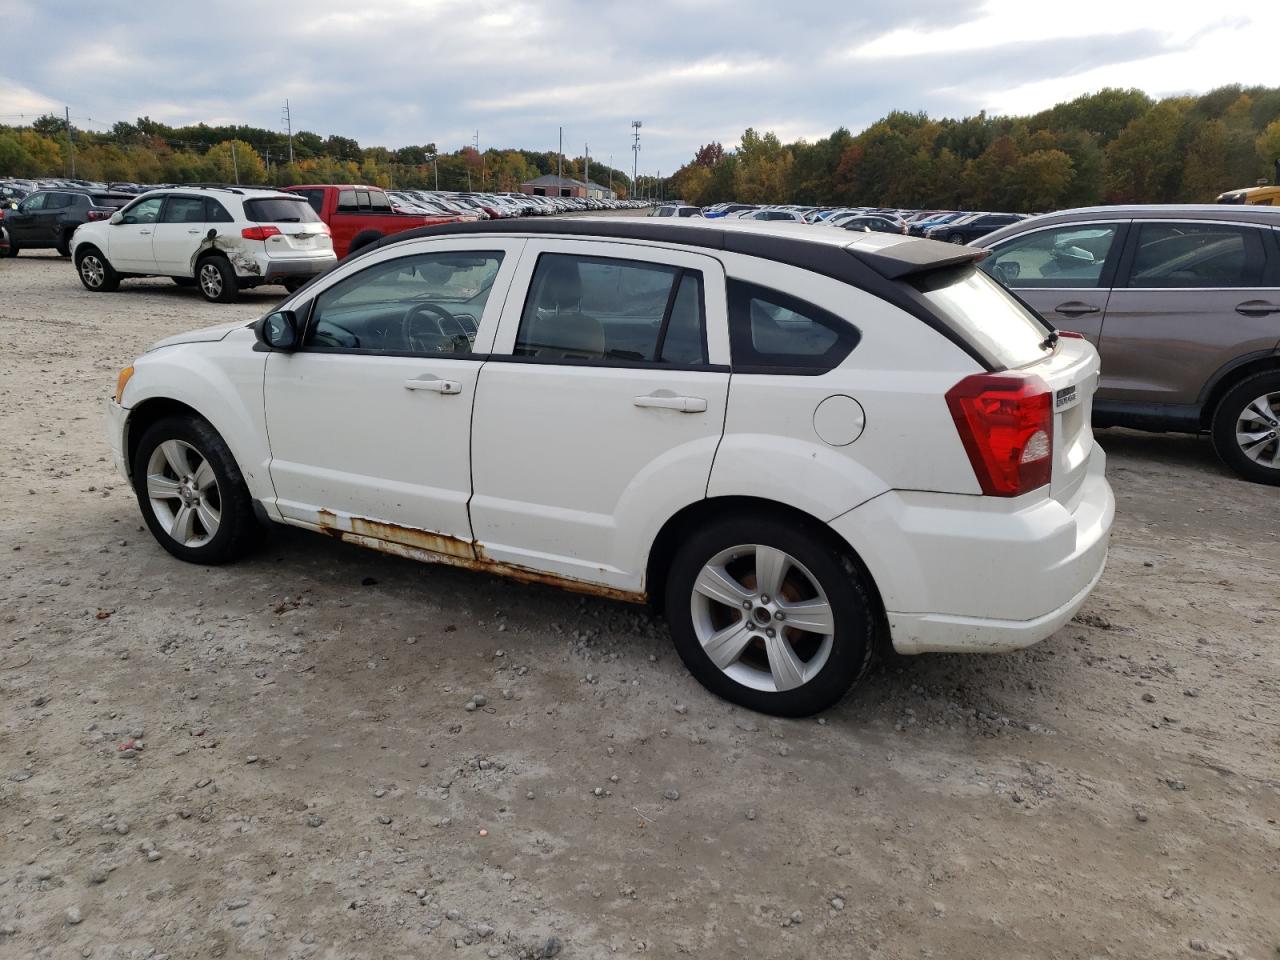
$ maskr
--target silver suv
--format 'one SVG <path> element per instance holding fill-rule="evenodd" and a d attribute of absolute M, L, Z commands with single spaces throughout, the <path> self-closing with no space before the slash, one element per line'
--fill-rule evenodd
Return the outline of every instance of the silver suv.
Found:
<path fill-rule="evenodd" d="M 1210 205 L 1116 206 L 1064 211 L 1010 225 L 974 242 L 991 251 L 982 268 L 1007 285 L 1056 326 L 1083 335 L 1098 347 L 1102 360 L 1101 382 L 1093 404 L 1094 424 L 1160 431 L 1208 432 L 1222 461 L 1247 480 L 1280 485 L 1280 209 Z"/>

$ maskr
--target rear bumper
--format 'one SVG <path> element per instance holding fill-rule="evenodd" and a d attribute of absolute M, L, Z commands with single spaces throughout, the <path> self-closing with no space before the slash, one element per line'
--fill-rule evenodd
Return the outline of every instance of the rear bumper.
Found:
<path fill-rule="evenodd" d="M 259 262 L 263 265 L 262 279 L 267 282 L 293 278 L 308 278 L 327 272 L 338 262 L 335 254 L 325 258 L 287 258 L 265 259 Z"/>
<path fill-rule="evenodd" d="M 884 602 L 893 646 L 898 653 L 951 652 L 1004 652 L 1029 646 L 1052 635 L 1077 612 L 1104 571 L 1115 500 L 1105 476 L 1105 454 L 1095 444 L 1086 476 L 1070 508 L 1040 494 L 1017 499 L 900 491 L 891 491 L 836 519 L 830 525 L 850 543 L 866 563 Z"/>

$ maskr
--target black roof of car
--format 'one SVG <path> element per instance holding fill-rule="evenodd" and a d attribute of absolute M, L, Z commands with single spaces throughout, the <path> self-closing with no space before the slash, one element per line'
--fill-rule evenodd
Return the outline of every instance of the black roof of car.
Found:
<path fill-rule="evenodd" d="M 989 370 L 998 368 L 958 331 L 941 321 L 932 308 L 910 284 L 897 282 L 935 271 L 972 264 L 986 256 L 985 250 L 897 234 L 859 233 L 798 223 L 757 223 L 616 217 L 568 219 L 545 221 L 500 221 L 442 224 L 392 234 L 366 246 L 348 257 L 362 257 L 374 250 L 420 238 L 463 235 L 552 235 L 645 241 L 720 250 L 771 260 L 822 274 L 868 292 L 905 310 L 942 334 Z"/>

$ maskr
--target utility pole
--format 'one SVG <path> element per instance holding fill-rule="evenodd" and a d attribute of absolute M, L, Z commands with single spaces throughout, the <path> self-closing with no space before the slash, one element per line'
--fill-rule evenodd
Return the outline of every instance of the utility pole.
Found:
<path fill-rule="evenodd" d="M 613 155 L 609 155 L 609 188 L 612 200 L 614 191 L 613 184 L 613 169 L 612 165 L 613 159 Z"/>
<path fill-rule="evenodd" d="M 439 190 L 438 169 L 438 152 L 433 152 L 429 158 L 431 161 L 433 166 L 434 182 L 434 188 L 437 192 Z"/>
<path fill-rule="evenodd" d="M 231 142 L 231 154 L 233 162 L 233 169 L 235 182 L 238 186 L 240 182 L 238 171 L 238 164 L 236 148 L 236 144 L 233 139 Z"/>
<path fill-rule="evenodd" d="M 633 170 L 632 191 L 633 195 L 637 193 L 636 180 L 637 182 L 638 154 L 640 150 L 640 130 L 642 126 L 642 121 L 636 120 L 631 123 L 633 130 L 633 142 L 632 146 L 633 154 Z"/>
<path fill-rule="evenodd" d="M 590 193 L 589 156 L 589 144 L 584 144 L 584 182 L 588 185 L 587 189 L 588 197 Z"/>
<path fill-rule="evenodd" d="M 559 127 L 559 144 L 557 156 L 557 176 L 558 180 L 562 180 L 563 143 L 563 127 Z M 557 190 L 561 189 L 561 185 L 557 184 Z"/>
<path fill-rule="evenodd" d="M 71 130 L 69 115 L 69 106 L 65 106 L 66 130 L 70 168 L 70 178 L 75 179 L 75 153 Z"/>
<path fill-rule="evenodd" d="M 265 157 L 266 175 L 269 183 L 271 180 L 271 168 L 270 147 L 268 146 L 264 148 Z"/>
<path fill-rule="evenodd" d="M 290 100 L 286 99 L 282 118 L 286 124 L 288 140 L 288 162 L 291 166 L 294 161 L 291 118 Z"/>
<path fill-rule="evenodd" d="M 484 156 L 480 152 L 479 132 L 477 128 L 473 140 L 473 144 L 476 151 L 481 157 L 482 161 L 481 182 L 481 190 L 484 191 L 486 177 L 485 160 Z"/>

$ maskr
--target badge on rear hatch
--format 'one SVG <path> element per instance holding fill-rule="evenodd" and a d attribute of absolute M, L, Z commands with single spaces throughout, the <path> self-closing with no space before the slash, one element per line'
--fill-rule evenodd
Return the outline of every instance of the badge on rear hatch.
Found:
<path fill-rule="evenodd" d="M 1060 411 L 1068 408 L 1076 404 L 1080 398 L 1076 384 L 1057 390 L 1055 394 L 1055 410 Z"/>

